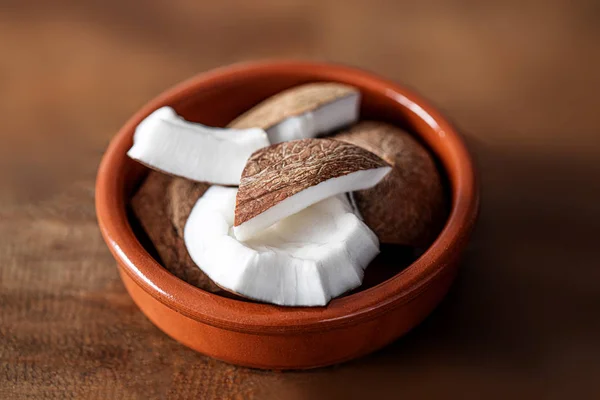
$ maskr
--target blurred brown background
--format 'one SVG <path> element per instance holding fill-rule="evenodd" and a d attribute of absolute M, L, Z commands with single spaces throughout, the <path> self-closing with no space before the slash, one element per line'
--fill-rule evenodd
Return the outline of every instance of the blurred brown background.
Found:
<path fill-rule="evenodd" d="M 175 398 L 273 398 L 278 399 L 439 397 L 464 398 L 600 398 L 600 251 L 597 243 L 600 226 L 600 1 L 593 0 L 505 1 L 280 0 L 158 1 L 0 0 L 0 353 L 0 399 L 41 398 L 124 399 Z M 465 134 L 479 164 L 484 195 L 481 219 L 457 283 L 441 307 L 415 331 L 377 353 L 354 362 L 310 372 L 276 373 L 234 367 L 192 352 L 165 336 L 136 309 L 120 282 L 114 262 L 100 236 L 93 207 L 95 174 L 102 152 L 119 127 L 141 105 L 167 87 L 198 72 L 236 61 L 266 57 L 292 57 L 338 61 L 366 68 L 411 86 L 440 107 Z"/>

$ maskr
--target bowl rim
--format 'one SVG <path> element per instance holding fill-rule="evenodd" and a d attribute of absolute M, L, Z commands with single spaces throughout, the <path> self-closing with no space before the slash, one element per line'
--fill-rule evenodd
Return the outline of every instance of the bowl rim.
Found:
<path fill-rule="evenodd" d="M 427 288 L 429 282 L 442 273 L 455 257 L 454 251 L 466 242 L 475 222 L 479 207 L 479 192 L 473 163 L 465 144 L 456 130 L 437 110 L 415 93 L 398 84 L 361 69 L 338 64 L 291 60 L 268 60 L 239 63 L 201 73 L 167 90 L 146 104 L 128 120 L 112 140 L 101 161 L 96 182 L 96 211 L 101 232 L 110 250 L 124 271 L 147 293 L 170 308 L 190 318 L 216 327 L 247 333 L 284 333 L 315 332 L 337 328 L 371 319 L 410 301 Z M 171 274 L 148 253 L 137 239 L 127 219 L 123 175 L 121 171 L 127 161 L 126 153 L 132 143 L 133 131 L 142 119 L 161 106 L 175 102 L 198 90 L 214 87 L 222 82 L 243 76 L 246 80 L 272 73 L 301 74 L 307 70 L 320 76 L 320 80 L 329 80 L 369 86 L 372 90 L 399 103 L 436 133 L 451 153 L 452 165 L 443 165 L 452 182 L 452 206 L 445 226 L 437 238 L 418 259 L 398 274 L 375 286 L 345 297 L 334 299 L 325 307 L 287 307 L 258 303 L 244 302 L 209 293 L 187 283 Z"/>

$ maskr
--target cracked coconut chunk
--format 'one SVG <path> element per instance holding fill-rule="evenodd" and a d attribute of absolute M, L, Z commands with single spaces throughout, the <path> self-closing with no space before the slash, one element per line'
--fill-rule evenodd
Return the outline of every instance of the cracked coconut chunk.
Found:
<path fill-rule="evenodd" d="M 139 124 L 134 135 L 134 144 L 128 152 L 128 156 L 152 168 L 168 174 L 183 177 L 194 181 L 225 185 L 238 185 L 242 171 L 249 157 L 255 151 L 270 144 L 266 134 L 261 128 L 243 129 L 230 129 L 209 127 L 201 124 L 189 122 L 178 116 L 171 107 L 162 107 L 154 112 Z"/>
<path fill-rule="evenodd" d="M 250 158 L 243 172 L 236 201 L 234 231 L 236 238 L 244 242 L 280 220 L 296 213 L 317 202 L 342 193 L 371 188 L 384 178 L 392 168 L 383 160 L 373 153 L 348 143 L 329 139 L 304 139 L 274 145 L 255 152 Z"/>
<path fill-rule="evenodd" d="M 292 216 L 281 220 L 247 242 L 240 242 L 233 234 L 234 211 L 237 189 L 213 186 L 198 201 L 192 211 L 185 227 L 184 237 L 189 254 L 197 265 L 219 286 L 249 298 L 280 305 L 295 306 L 321 306 L 327 304 L 330 299 L 359 286 L 362 282 L 363 272 L 369 263 L 379 252 L 379 243 L 377 237 L 354 213 L 345 195 L 331 197 L 311 206 Z"/>
<path fill-rule="evenodd" d="M 237 129 L 259 127 L 265 130 L 272 144 L 313 137 L 330 132 L 351 124 L 358 121 L 360 101 L 360 93 L 357 88 L 343 84 L 331 82 L 323 82 L 319 83 L 311 83 L 293 87 L 274 95 L 254 107 L 231 122 L 230 127 Z"/>

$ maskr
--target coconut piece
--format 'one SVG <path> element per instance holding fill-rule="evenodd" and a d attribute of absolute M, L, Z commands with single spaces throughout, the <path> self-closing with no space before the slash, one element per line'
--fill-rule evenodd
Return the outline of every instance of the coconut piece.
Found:
<path fill-rule="evenodd" d="M 134 146 L 127 152 L 128 156 L 156 170 L 200 182 L 206 182 L 225 185 L 239 185 L 240 176 L 248 158 L 255 151 L 270 144 L 266 134 L 261 128 L 243 129 L 229 129 L 208 127 L 201 124 L 188 122 L 178 116 L 171 107 L 162 107 L 151 114 L 137 126 L 134 136 Z"/>
<path fill-rule="evenodd" d="M 167 187 L 167 191 L 160 194 L 162 196 L 166 196 L 168 207 L 168 212 L 169 218 L 173 226 L 176 230 L 178 237 L 183 240 L 184 227 L 193 207 L 199 199 L 210 186 L 206 183 L 194 182 L 184 178 L 176 177 L 170 177 L 169 183 Z M 155 171 L 153 173 L 159 173 Z"/>
<path fill-rule="evenodd" d="M 197 267 L 188 254 L 183 239 L 183 233 L 178 234 L 177 227 L 179 223 L 183 232 L 183 223 L 187 218 L 194 204 L 209 186 L 205 184 L 191 182 L 181 178 L 174 178 L 152 170 L 131 200 L 131 209 L 156 250 L 160 259 L 161 265 L 171 273 L 186 282 L 207 291 L 214 293 L 223 293 L 222 289 L 215 285 L 206 274 Z M 185 201 L 174 202 L 164 195 L 174 190 L 174 185 L 182 190 L 185 185 L 188 196 Z"/>
<path fill-rule="evenodd" d="M 359 210 L 366 223 L 375 233 L 381 242 L 413 246 L 427 246 L 433 241 L 443 226 L 447 215 L 446 197 L 442 185 L 442 179 L 433 158 L 427 150 L 408 133 L 394 126 L 381 122 L 365 121 L 357 124 L 347 131 L 336 134 L 333 138 L 354 144 L 378 155 L 393 166 L 392 172 L 383 179 L 381 183 L 371 189 L 354 192 L 354 196 Z"/>
<path fill-rule="evenodd" d="M 390 172 L 391 168 L 387 163 L 376 155 L 357 146 L 330 139 L 304 139 L 273 145 L 255 152 L 250 158 L 243 172 L 236 201 L 234 232 L 237 239 L 245 241 L 278 221 L 296 213 L 324 199 L 341 193 L 370 188 L 374 186 Z"/>
<path fill-rule="evenodd" d="M 362 281 L 364 269 L 379 252 L 379 244 L 376 236 L 353 212 L 344 194 L 329 198 L 275 224 L 251 240 L 244 243 L 240 242 L 233 234 L 234 209 L 237 189 L 215 186 L 211 186 L 198 201 L 191 213 L 185 227 L 184 236 L 189 254 L 199 267 L 217 284 L 226 289 L 250 298 L 279 305 L 296 306 L 317 306 L 327 304 L 330 299 L 359 286 Z"/>
<path fill-rule="evenodd" d="M 237 118 L 228 125 L 232 128 L 241 129 L 259 127 L 265 130 L 272 144 L 288 141 L 312 137 L 333 131 L 356 122 L 359 114 L 360 93 L 357 88 L 339 83 L 329 82 L 325 83 L 312 83 L 294 87 L 279 93 L 262 102 Z"/>

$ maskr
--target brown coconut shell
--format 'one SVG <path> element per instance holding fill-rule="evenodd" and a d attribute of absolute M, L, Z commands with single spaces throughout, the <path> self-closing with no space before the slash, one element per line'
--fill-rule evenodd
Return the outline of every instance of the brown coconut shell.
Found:
<path fill-rule="evenodd" d="M 303 139 L 276 144 L 256 151 L 249 159 L 243 171 L 238 192 L 236 198 L 235 227 L 253 218 L 286 199 L 306 189 L 328 180 L 336 178 L 359 171 L 386 167 L 390 167 L 384 160 L 363 148 L 352 144 L 330 139 Z"/>
<path fill-rule="evenodd" d="M 151 170 L 147 177 L 131 200 L 131 205 L 133 212 L 155 248 L 162 264 L 169 272 L 188 283 L 207 291 L 214 293 L 221 293 L 221 289 L 211 281 L 205 273 L 197 267 L 188 254 L 183 238 L 183 230 L 187 219 L 195 202 L 209 188 L 208 184 L 192 182 L 182 178 L 176 178 Z"/>
<path fill-rule="evenodd" d="M 413 137 L 405 131 L 397 127 L 383 122 L 363 121 L 346 130 L 336 134 L 333 138 L 359 146 L 377 155 L 393 166 L 392 171 L 376 186 L 367 190 L 355 192 L 355 199 L 360 212 L 368 226 L 375 232 L 381 242 L 395 244 L 422 247 L 429 245 L 438 235 L 446 220 L 448 205 L 442 183 L 442 178 L 430 153 Z"/>
<path fill-rule="evenodd" d="M 266 130 L 278 124 L 287 118 L 300 115 L 318 108 L 326 104 L 345 97 L 360 93 L 358 89 L 348 85 L 331 82 L 326 82 L 322 83 L 311 83 L 293 87 L 270 97 L 233 120 L 228 126 L 230 128 L 242 129 L 259 127 Z"/>

